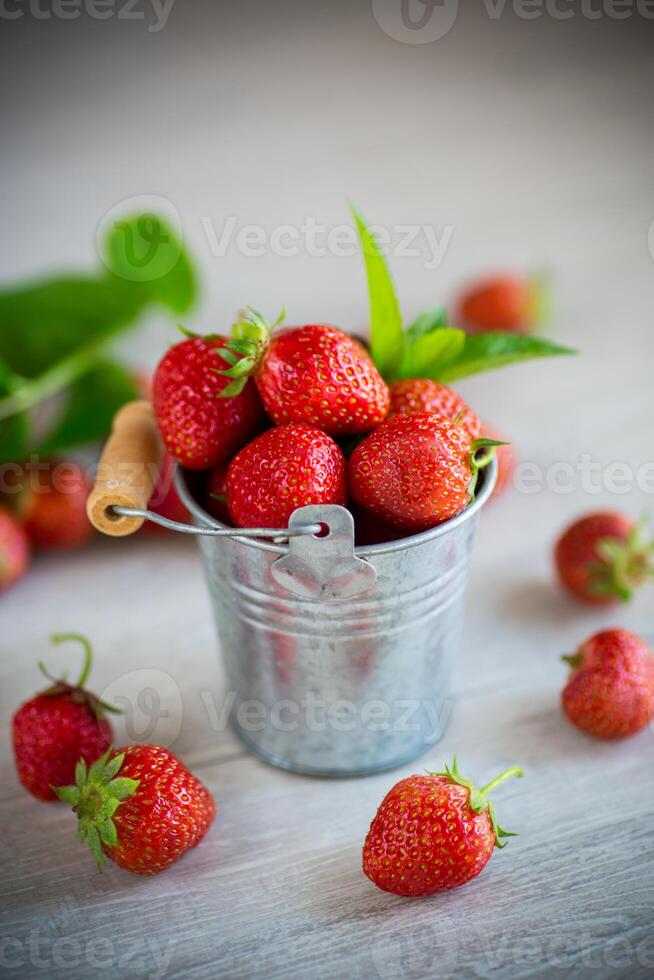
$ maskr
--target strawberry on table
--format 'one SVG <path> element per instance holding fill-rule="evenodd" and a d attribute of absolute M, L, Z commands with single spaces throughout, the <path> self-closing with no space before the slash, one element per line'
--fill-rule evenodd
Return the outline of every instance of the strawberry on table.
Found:
<path fill-rule="evenodd" d="M 605 739 L 624 738 L 635 734 L 647 726 L 654 717 L 654 656 L 642 639 L 635 634 L 623 629 L 610 629 L 598 633 L 585 642 L 574 655 L 561 658 L 573 668 L 570 677 L 562 693 L 562 704 L 565 714 L 574 725 L 588 734 Z"/>
<path fill-rule="evenodd" d="M 626 516 L 615 512 L 597 512 L 575 521 L 560 537 L 555 547 L 555 564 L 559 579 L 566 590 L 587 604 L 608 605 L 630 600 L 635 591 L 654 575 L 654 542 L 645 539 L 643 525 L 636 523 Z"/>
<path fill-rule="evenodd" d="M 227 501 L 229 512 L 236 526 L 282 528 L 287 527 L 291 515 L 296 508 L 312 504 L 334 504 L 345 505 L 347 501 L 346 462 L 342 452 L 330 436 L 312 426 L 301 424 L 290 424 L 273 428 L 257 437 L 237 454 L 229 466 L 227 482 Z"/>
<path fill-rule="evenodd" d="M 429 413 L 417 413 L 410 415 L 396 415 L 386 420 L 355 449 L 348 463 L 350 493 L 355 502 L 378 517 L 382 522 L 404 531 L 414 532 L 427 529 L 455 516 L 467 506 L 473 498 L 478 472 L 490 462 L 496 442 L 484 438 L 473 440 L 462 426 L 441 416 Z"/>
<path fill-rule="evenodd" d="M 226 338 L 215 335 L 191 336 L 170 349 L 158 365 L 153 382 L 153 404 L 161 435 L 170 454 L 184 466 L 194 470 L 208 469 L 226 460 L 259 431 L 264 421 L 263 407 L 254 383 L 244 383 L 236 393 L 231 382 L 223 373 L 233 363 L 220 353 L 226 344 Z"/>
<path fill-rule="evenodd" d="M 79 679 L 72 685 L 64 679 L 51 678 L 41 663 L 40 668 L 52 682 L 51 686 L 21 706 L 13 716 L 12 731 L 16 769 L 21 783 L 34 796 L 47 802 L 58 799 L 52 787 L 69 782 L 74 778 L 75 767 L 80 757 L 91 764 L 110 746 L 113 732 L 104 711 L 116 711 L 84 688 L 92 664 L 92 649 L 87 639 L 78 634 L 56 634 L 51 639 L 57 644 L 71 640 L 81 643 L 84 651 L 84 663 Z"/>
<path fill-rule="evenodd" d="M 268 414 L 276 424 L 299 423 L 310 424 L 334 436 L 367 432 L 386 417 L 389 404 L 388 388 L 369 355 L 360 343 L 336 327 L 318 324 L 281 329 L 271 335 L 272 328 L 261 314 L 251 309 L 251 313 L 234 326 L 235 338 L 226 344 L 227 351 L 240 358 L 227 373 L 237 387 L 250 375 L 254 377 Z"/>
<path fill-rule="evenodd" d="M 0 593 L 6 590 L 23 576 L 29 564 L 30 556 L 30 547 L 29 540 L 24 530 L 10 511 L 0 506 Z"/>
<path fill-rule="evenodd" d="M 396 381 L 390 386 L 390 403 L 389 416 L 400 414 L 413 414 L 423 412 L 429 412 L 441 415 L 451 420 L 457 419 L 461 427 L 465 429 L 473 440 L 482 437 L 483 426 L 481 421 L 458 394 L 446 386 L 425 378 L 415 378 Z"/>
<path fill-rule="evenodd" d="M 24 528 L 34 548 L 45 550 L 65 550 L 79 547 L 87 543 L 95 534 L 86 514 L 86 505 L 90 490 L 90 485 L 84 469 L 72 461 L 55 460 L 28 464 L 24 467 L 21 475 L 12 474 L 6 478 L 12 485 L 6 496 L 6 501 Z"/>
<path fill-rule="evenodd" d="M 459 774 L 455 757 L 452 767 L 440 772 L 411 776 L 398 782 L 384 798 L 371 825 L 363 849 L 363 869 L 368 878 L 382 890 L 403 896 L 418 897 L 459 887 L 480 874 L 492 855 L 494 847 L 505 847 L 505 838 L 515 835 L 502 829 L 497 821 L 493 806 L 488 797 L 489 792 L 510 776 L 522 777 L 523 771 L 516 767 L 508 769 L 481 789 Z"/>
<path fill-rule="evenodd" d="M 546 294 L 544 283 L 540 280 L 526 278 L 514 275 L 503 275 L 488 278 L 471 285 L 462 295 L 459 305 L 459 320 L 467 331 L 480 333 L 502 331 L 516 333 L 529 333 L 537 327 L 544 317 Z"/>
<path fill-rule="evenodd" d="M 99 866 L 104 865 L 104 855 L 123 868 L 137 874 L 153 875 L 166 869 L 202 840 L 216 816 L 216 805 L 209 791 L 169 750 L 155 745 L 131 745 L 115 751 L 108 751 L 89 768 L 82 759 L 75 771 L 75 784 L 57 788 L 57 796 L 73 807 L 79 822 L 78 838 L 87 843 Z"/>

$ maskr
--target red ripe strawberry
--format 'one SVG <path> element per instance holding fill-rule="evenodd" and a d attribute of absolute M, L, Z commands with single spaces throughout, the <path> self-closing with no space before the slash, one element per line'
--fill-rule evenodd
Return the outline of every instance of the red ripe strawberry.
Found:
<path fill-rule="evenodd" d="M 545 288 L 542 282 L 509 275 L 488 278 L 473 285 L 463 294 L 460 302 L 459 317 L 464 327 L 470 332 L 490 332 L 499 331 L 521 333 L 531 332 L 544 318 Z"/>
<path fill-rule="evenodd" d="M 74 780 L 75 765 L 81 757 L 91 764 L 110 746 L 112 730 L 103 710 L 116 711 L 83 688 L 91 668 L 92 654 L 90 645 L 85 638 L 77 634 L 60 634 L 52 637 L 54 644 L 74 639 L 83 645 L 85 654 L 84 666 L 76 684 L 51 678 L 41 663 L 40 667 L 53 683 L 50 687 L 21 706 L 13 716 L 13 746 L 18 777 L 25 788 L 38 799 L 50 801 L 58 798 L 52 788 Z"/>
<path fill-rule="evenodd" d="M 428 413 L 419 413 L 411 415 L 396 415 L 386 420 L 355 449 L 348 463 L 350 493 L 355 502 L 378 517 L 383 522 L 404 531 L 421 531 L 458 515 L 468 504 L 473 497 L 478 471 L 491 461 L 494 441 L 485 439 L 471 440 L 469 434 L 459 425 L 441 416 Z"/>
<path fill-rule="evenodd" d="M 417 378 L 395 381 L 390 388 L 390 403 L 389 416 L 397 414 L 413 414 L 423 412 L 435 413 L 451 420 L 457 419 L 459 424 L 469 435 L 472 440 L 477 439 L 482 435 L 483 427 L 480 420 L 459 395 L 444 385 L 426 378 Z"/>
<path fill-rule="evenodd" d="M 651 577 L 654 569 L 654 544 L 643 539 L 643 527 L 622 514 L 611 512 L 599 512 L 585 517 L 573 523 L 560 538 L 555 547 L 555 563 L 559 578 L 564 587 L 576 597 L 587 603 L 601 605 L 610 605 L 620 600 L 627 601 L 632 598 L 634 592 Z"/>
<path fill-rule="evenodd" d="M 442 772 L 411 776 L 398 782 L 384 798 L 371 825 L 363 849 L 363 869 L 368 878 L 382 890 L 399 895 L 417 897 L 455 888 L 477 876 L 485 867 L 495 847 L 504 847 L 503 839 L 515 835 L 503 830 L 497 822 L 493 806 L 488 797 L 489 792 L 509 776 L 523 776 L 520 768 L 508 769 L 481 790 L 458 773 L 456 759 L 451 767 Z"/>
<path fill-rule="evenodd" d="M 201 841 L 217 814 L 215 803 L 207 788 L 167 749 L 153 745 L 131 745 L 116 751 L 108 751 L 88 769 L 82 759 L 75 771 L 75 785 L 57 788 L 57 796 L 72 806 L 79 819 L 79 839 L 86 841 L 99 866 L 104 865 L 104 854 L 121 867 L 138 874 L 152 875 L 164 870 Z"/>
<path fill-rule="evenodd" d="M 229 464 L 225 463 L 212 470 L 209 477 L 205 507 L 206 511 L 222 523 L 229 525 L 232 523 L 227 505 L 227 479 Z"/>
<path fill-rule="evenodd" d="M 25 572 L 29 563 L 30 552 L 29 541 L 25 532 L 10 512 L 3 507 L 0 507 L 0 594 L 21 578 Z"/>
<path fill-rule="evenodd" d="M 227 340 L 219 336 L 192 336 L 173 347 L 165 354 L 156 371 L 153 386 L 153 402 L 158 425 L 167 448 L 173 457 L 186 467 L 195 470 L 208 469 L 226 460 L 245 444 L 261 427 L 264 417 L 262 405 L 254 383 L 246 383 L 236 392 L 233 384 L 222 372 L 230 368 L 232 362 L 220 354 Z"/>
<path fill-rule="evenodd" d="M 359 342 L 335 327 L 317 324 L 280 330 L 271 337 L 271 327 L 260 314 L 252 309 L 252 313 L 234 326 L 235 338 L 227 344 L 228 349 L 242 358 L 226 373 L 237 381 L 253 373 L 268 415 L 279 425 L 293 422 L 310 424 L 332 435 L 354 434 L 368 431 L 385 418 L 389 403 L 388 388 L 367 352 Z"/>
<path fill-rule="evenodd" d="M 83 469 L 76 463 L 69 461 L 32 463 L 25 466 L 21 475 L 10 474 L 11 491 L 6 498 L 15 515 L 22 524 L 33 546 L 45 550 L 66 550 L 81 546 L 89 541 L 94 535 L 94 530 L 87 517 L 86 504 L 90 489 L 89 481 Z"/>
<path fill-rule="evenodd" d="M 287 527 L 291 515 L 296 508 L 312 504 L 334 504 L 345 505 L 347 498 L 345 458 L 336 443 L 325 433 L 308 425 L 293 424 L 273 428 L 259 436 L 239 452 L 229 466 L 227 485 L 227 503 L 233 522 L 240 527 Z"/>
<path fill-rule="evenodd" d="M 585 642 L 575 655 L 562 657 L 572 668 L 571 676 L 562 693 L 562 705 L 567 716 L 574 725 L 590 735 L 606 739 L 622 738 L 633 735 L 647 726 L 654 717 L 654 657 L 645 643 L 636 635 L 624 629 L 612 629 L 598 633 Z"/>

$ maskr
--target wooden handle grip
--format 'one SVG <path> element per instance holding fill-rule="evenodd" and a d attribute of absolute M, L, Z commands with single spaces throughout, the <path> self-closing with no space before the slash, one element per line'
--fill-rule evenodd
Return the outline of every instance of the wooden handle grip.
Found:
<path fill-rule="evenodd" d="M 142 518 L 120 516 L 112 513 L 110 508 L 115 505 L 146 510 L 158 478 L 162 449 L 151 405 L 146 401 L 135 401 L 124 406 L 115 416 L 112 431 L 101 456 L 94 488 L 88 498 L 87 511 L 90 522 L 102 533 L 112 536 L 124 536 L 137 532 L 144 522 Z"/>

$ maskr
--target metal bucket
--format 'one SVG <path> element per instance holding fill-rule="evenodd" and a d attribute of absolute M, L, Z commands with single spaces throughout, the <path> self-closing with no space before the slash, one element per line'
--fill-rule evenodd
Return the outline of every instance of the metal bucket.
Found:
<path fill-rule="evenodd" d="M 470 555 L 479 514 L 494 488 L 498 468 L 495 461 L 481 472 L 475 501 L 457 517 L 427 532 L 386 544 L 355 548 L 353 517 L 339 506 L 304 507 L 295 512 L 288 527 L 299 535 L 283 543 L 246 537 L 231 529 L 231 537 L 199 536 L 227 677 L 227 706 L 232 727 L 247 747 L 266 761 L 289 770 L 320 776 L 355 776 L 397 767 L 425 750 L 441 737 L 450 710 L 451 675 L 458 649 Z M 198 529 L 224 527 L 200 507 L 193 492 L 193 475 L 177 470 L 176 486 Z M 321 537 L 301 532 L 317 522 L 330 530 Z"/>

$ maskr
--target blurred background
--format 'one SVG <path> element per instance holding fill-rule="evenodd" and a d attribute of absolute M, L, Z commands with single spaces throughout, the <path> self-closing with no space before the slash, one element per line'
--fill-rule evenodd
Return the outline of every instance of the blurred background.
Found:
<path fill-rule="evenodd" d="M 54 274 L 102 270 L 99 241 L 116 216 L 132 214 L 146 201 L 181 237 L 196 273 L 197 300 L 177 307 L 146 306 L 117 343 L 122 361 L 148 373 L 176 334 L 177 320 L 197 331 L 226 330 L 242 304 L 251 303 L 273 318 L 285 305 L 288 324 L 317 320 L 365 331 L 369 309 L 361 255 L 348 235 L 350 198 L 390 237 L 390 259 L 406 323 L 424 308 L 448 303 L 453 324 L 462 286 L 492 272 L 549 273 L 554 304 L 546 335 L 581 351 L 580 357 L 531 362 L 463 382 L 460 389 L 480 414 L 513 441 L 519 460 L 538 467 L 537 489 L 512 496 L 511 518 L 533 522 L 544 554 L 554 529 L 582 509 L 609 502 L 638 513 L 649 508 L 654 490 L 651 466 L 651 313 L 654 297 L 654 194 L 651 175 L 654 11 L 646 3 L 464 3 L 397 0 L 319 3 L 249 1 L 245 4 L 142 0 L 97 5 L 89 1 L 6 0 L 0 15 L 0 78 L 3 86 L 1 179 L 3 221 L 0 266 L 5 290 Z M 606 468 L 624 463 L 632 476 L 619 491 L 605 481 Z M 594 489 L 578 472 L 584 454 L 602 470 Z M 5 334 L 5 348 L 19 342 L 19 324 Z"/>

